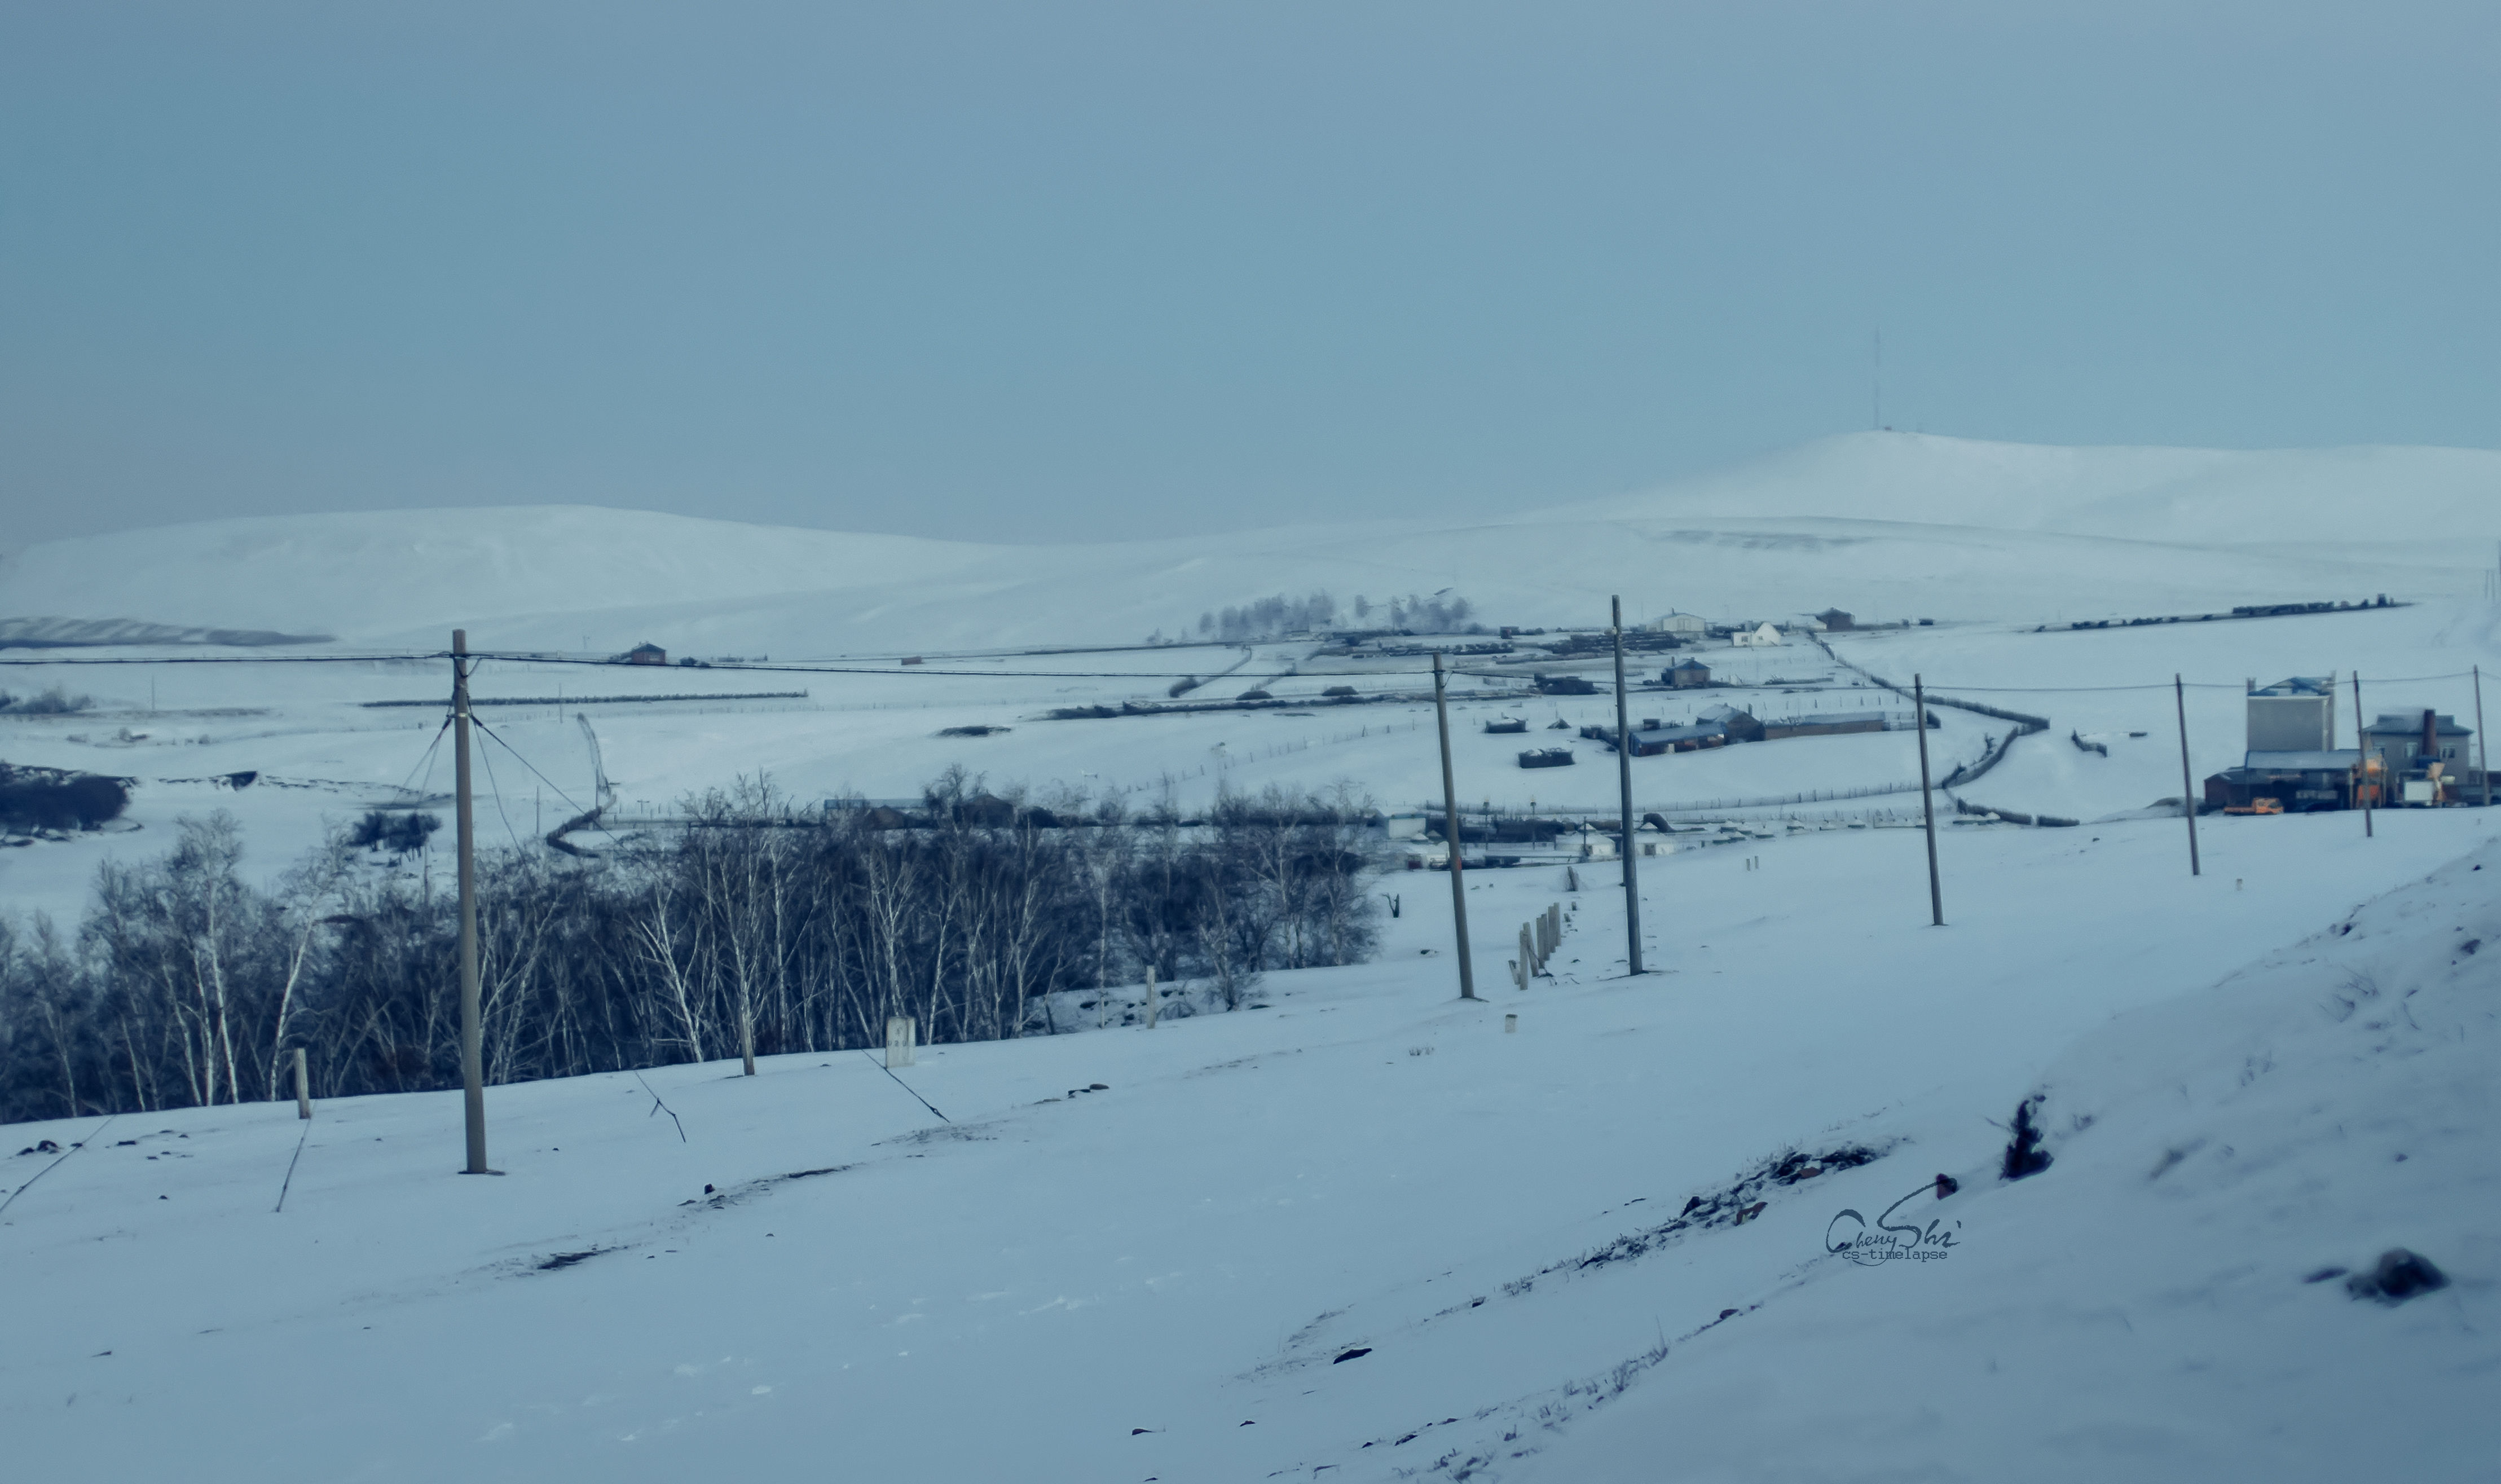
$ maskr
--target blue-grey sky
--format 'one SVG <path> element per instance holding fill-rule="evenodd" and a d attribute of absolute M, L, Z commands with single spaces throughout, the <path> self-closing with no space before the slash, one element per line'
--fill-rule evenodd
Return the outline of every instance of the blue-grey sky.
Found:
<path fill-rule="evenodd" d="M 832 527 L 1019 540 L 1218 530 L 1288 519 L 1471 511 L 1608 492 L 1871 422 L 1871 336 L 1883 331 L 1884 423 L 1964 436 L 2055 443 L 2501 445 L 2501 7 L 2475 5 L 1847 3 L 705 4 L 0 3 L 0 544 L 226 513 L 578 501 Z"/>

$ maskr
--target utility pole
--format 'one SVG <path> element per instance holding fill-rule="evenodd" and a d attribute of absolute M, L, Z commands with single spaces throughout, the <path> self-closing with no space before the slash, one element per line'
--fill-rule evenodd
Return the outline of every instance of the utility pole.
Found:
<path fill-rule="evenodd" d="M 1617 712 L 1617 743 L 1622 839 L 1621 858 L 1623 890 L 1625 894 L 1629 975 L 1643 974 L 1640 912 L 1629 760 L 1630 749 L 1619 594 L 1613 599 L 1611 637 L 1613 641 L 1616 701 Z"/>
<path fill-rule="evenodd" d="M 2477 744 L 2479 771 L 2483 779 L 2483 805 L 2488 808 L 2491 805 L 2491 783 L 2488 755 L 2488 744 L 2485 739 L 2483 709 L 2481 700 L 2480 664 L 2473 667 Z"/>
<path fill-rule="evenodd" d="M 1923 682 L 1921 676 L 1915 673 L 1915 726 L 1917 733 L 1929 883 L 1931 889 L 1932 926 L 1943 926 L 1941 887 L 1938 864 L 1928 748 L 1926 741 L 1927 715 L 1924 707 Z"/>
<path fill-rule="evenodd" d="M 1436 649 L 1432 660 L 1434 694 L 1439 731 L 1441 763 L 1445 796 L 1446 841 L 1449 851 L 1449 869 L 1453 900 L 1454 924 L 1461 1000 L 1476 1000 L 1462 874 L 1462 834 L 1456 806 L 1446 693 L 1446 681 L 1443 653 Z"/>
<path fill-rule="evenodd" d="M 2175 672 L 2175 696 L 2179 722 L 2184 788 L 2183 797 L 2184 816 L 2186 820 L 2192 877 L 2201 874 L 2195 825 L 2196 801 L 2191 784 L 2191 770 L 2184 715 L 2184 680 Z"/>
<path fill-rule="evenodd" d="M 483 1047 L 475 874 L 474 819 L 470 750 L 471 722 L 465 630 L 455 630 L 452 639 L 453 686 L 451 700 L 455 744 L 456 836 L 462 1072 L 466 1136 L 466 1174 L 492 1173 L 487 1162 L 483 1086 Z"/>
<path fill-rule="evenodd" d="M 2358 668 L 2352 677 L 2355 722 L 2357 734 L 2357 754 L 2355 795 L 2360 802 L 2365 825 L 2366 840 L 2374 835 L 2372 812 L 2373 798 L 2369 782 L 2368 734 L 2364 723 Z"/>

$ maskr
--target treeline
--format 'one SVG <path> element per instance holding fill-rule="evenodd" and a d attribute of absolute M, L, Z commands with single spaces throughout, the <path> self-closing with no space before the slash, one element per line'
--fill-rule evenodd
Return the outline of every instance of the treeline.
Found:
<path fill-rule="evenodd" d="M 0 690 L 0 709 L 20 715 L 37 715 L 71 714 L 90 709 L 95 704 L 91 696 L 71 693 L 56 683 L 42 692 L 21 697 Z"/>
<path fill-rule="evenodd" d="M 1338 610 L 1334 599 L 1323 590 L 1299 599 L 1277 595 L 1255 600 L 1250 604 L 1203 612 L 1196 625 L 1200 635 L 1225 642 L 1244 642 L 1270 639 L 1289 633 L 1325 629 L 1334 624 Z"/>
<path fill-rule="evenodd" d="M 906 828 L 884 813 L 800 815 L 761 785 L 688 802 L 695 825 L 581 860 L 532 848 L 480 852 L 481 946 L 486 1078 L 496 1083 L 736 1056 L 881 1045 L 888 1015 L 916 1016 L 924 1042 L 998 1039 L 1055 1029 L 1047 995 L 1140 981 L 1147 966 L 1207 1008 L 1237 1006 L 1262 971 L 1353 963 L 1373 950 L 1376 913 L 1358 880 L 1367 864 L 1363 812 L 1349 800 L 1269 793 L 1229 799 L 1189 824 L 1167 808 L 1131 816 L 1116 803 L 1055 800 L 1051 811 L 973 809 L 961 777 L 949 777 Z M 266 891 L 244 879 L 238 828 L 224 813 L 181 822 L 175 846 L 158 861 L 100 867 L 94 901 L 78 928 L 0 919 L 0 1121 L 279 1098 L 294 1046 L 306 1047 L 317 1097 L 457 1085 L 456 903 L 430 873 L 391 861 L 395 842 L 427 851 L 423 827 L 337 838 Z"/>
<path fill-rule="evenodd" d="M 1299 599 L 1277 594 L 1245 605 L 1203 612 L 1196 625 L 1199 636 L 1230 643 L 1255 642 L 1299 632 L 1328 630 L 1344 620 L 1357 628 L 1384 624 L 1391 632 L 1447 633 L 1479 632 L 1483 626 L 1473 621 L 1475 610 L 1464 596 L 1393 596 L 1379 604 L 1358 593 L 1351 608 L 1342 610 L 1329 593 L 1320 590 Z"/>

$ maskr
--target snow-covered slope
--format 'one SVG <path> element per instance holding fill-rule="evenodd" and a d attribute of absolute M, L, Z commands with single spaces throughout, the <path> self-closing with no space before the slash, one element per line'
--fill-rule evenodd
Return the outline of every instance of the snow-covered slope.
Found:
<path fill-rule="evenodd" d="M 2495 537 L 2494 500 L 2501 495 L 2501 453 L 2481 449 L 2384 446 L 2250 451 L 2129 446 L 2059 447 L 1890 433 L 1858 433 L 1820 440 L 1800 448 L 1696 477 L 1657 490 L 1586 503 L 1571 510 L 1634 518 L 1757 514 L 1891 520 L 2223 546 L 2387 541 L 2398 511 L 2414 531 Z"/>
<path fill-rule="evenodd" d="M 1418 880 L 1377 965 L 1270 976 L 1258 1009 L 1025 1041 L 938 1048 L 903 1076 L 946 1123 L 859 1054 L 774 1058 L 751 1082 L 721 1063 L 490 1092 L 495 1179 L 460 1178 L 456 1095 L 324 1103 L 304 1142 L 288 1104 L 15 1127 L 15 1144 L 85 1141 L 65 1163 L 0 1150 L 0 1269 L 17 1275 L 0 1339 L 0 1432 L 13 1470 L 63 1482 L 160 1476 L 675 1480 L 823 1473 L 884 1479 L 2471 1479 L 2501 1450 L 2485 1391 L 2501 1359 L 2493 1106 L 2501 967 L 2491 814 L 2397 815 L 2368 841 L 2342 817 L 2215 821 L 2202 877 L 2186 875 L 2175 822 L 2080 832 L 1959 831 L 1945 843 L 1949 929 L 1928 929 L 1916 834 L 1848 833 L 1669 858 L 1645 875 L 1655 977 L 1625 980 L 1617 894 L 1565 895 L 1559 873 L 1491 873 L 1471 895 L 1480 964 L 1498 964 L 1515 923 L 1557 898 L 1574 904 L 1556 982 L 1473 1006 L 1451 998 L 1448 893 Z M 1826 1250 L 1843 1209 L 1874 1219 L 1907 1194 L 1902 1215 L 1953 1234 L 1943 1260 L 1852 1267 Z M 2304 1278 L 2403 1245 L 2432 1260 L 2451 1285 L 2389 1307 Z M 1882 1158 L 1743 1192 L 1754 1219 L 1675 1222 L 1770 1159 L 1855 1147 Z M 2043 1091 L 2052 1165 L 2010 1186 L 1994 1171 L 2016 1103 Z"/>
<path fill-rule="evenodd" d="M 36 545 L 0 562 L 0 616 L 110 619 L 336 634 L 351 642 L 441 643 L 449 628 L 465 625 L 480 645 L 614 650 L 647 639 L 678 650 L 819 655 L 1045 643 L 1125 643 L 1186 631 L 1203 611 L 1281 592 L 1330 591 L 1341 600 L 1457 589 L 1493 622 L 1593 624 L 1609 592 L 1644 615 L 1679 607 L 1721 616 L 1780 616 L 1835 603 L 1863 616 L 2028 621 L 2297 600 L 2474 592 L 2500 525 L 2501 454 L 2471 450 L 2389 448 L 2253 453 L 2039 447 L 1862 433 L 1633 495 L 1451 524 L 1414 521 L 1254 530 L 1216 537 L 1017 547 L 767 527 L 578 507 L 431 511 L 216 521 Z"/>

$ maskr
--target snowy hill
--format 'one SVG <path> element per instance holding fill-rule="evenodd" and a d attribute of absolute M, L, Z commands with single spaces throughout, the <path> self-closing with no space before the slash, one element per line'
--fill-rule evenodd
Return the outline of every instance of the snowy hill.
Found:
<path fill-rule="evenodd" d="M 1656 976 L 1626 981 L 1617 894 L 1565 894 L 1559 873 L 1490 873 L 1472 897 L 1480 965 L 1498 962 L 1514 923 L 1555 899 L 1574 905 L 1556 981 L 1471 1006 L 1451 997 L 1447 892 L 1414 890 L 1379 965 L 1270 976 L 1256 1009 L 1020 1041 L 936 1048 L 896 1083 L 860 1053 L 778 1057 L 752 1081 L 723 1062 L 489 1091 L 497 1179 L 462 1179 L 456 1094 L 324 1103 L 306 1133 L 283 1103 L 14 1127 L 12 1147 L 54 1139 L 69 1155 L 0 1153 L 0 1260 L 21 1276 L 0 1342 L 0 1438 L 29 1476 L 93 1481 L 159 1475 L 653 1480 L 841 1471 L 880 1479 L 2309 1479 L 2476 1477 L 2501 1446 L 2484 1396 L 2496 1364 L 2496 977 L 2492 815 L 2394 815 L 2367 841 L 2348 816 L 2215 822 L 2203 877 L 2186 876 L 2176 823 L 1956 836 L 1948 854 L 1949 929 L 1929 929 L 1907 836 L 1823 835 L 1744 864 L 1733 851 L 1676 856 L 1646 874 Z M 1853 1267 L 1829 1246 L 1891 1211 L 1944 1257 Z M 2449 1285 L 2390 1303 L 2346 1286 L 2400 1246 L 2427 1257 Z M 2051 1164 L 2019 1183 L 1999 1178 L 2006 1119 L 2037 1093 Z"/>
<path fill-rule="evenodd" d="M 2051 447 L 1893 433 L 1842 435 L 1649 492 L 1585 503 L 1573 510 L 1637 518 L 1774 513 L 1840 519 L 1884 519 L 2213 546 L 2332 545 L 2393 540 L 2385 521 L 2399 508 L 2418 530 L 2494 537 L 2493 500 L 2501 491 L 2501 453 L 2480 449 L 2388 446 L 2249 451 L 2152 447 Z"/>
<path fill-rule="evenodd" d="M 1326 589 L 1340 600 L 1455 589 L 1494 622 L 1594 624 L 1603 594 L 1620 591 L 1636 614 L 1682 608 L 1721 616 L 1780 616 L 1835 603 L 1866 617 L 2033 621 L 2319 598 L 2473 593 L 2489 559 L 2501 454 L 2471 450 L 2389 448 L 2268 452 L 2051 448 L 1861 433 L 1636 494 L 1453 524 L 1409 521 L 1262 530 L 1188 539 L 1019 547 L 769 527 L 577 506 L 222 520 L 41 544 L 0 562 L 0 618 L 87 619 L 335 634 L 347 642 L 438 644 L 458 625 L 481 646 L 614 650 L 647 639 L 676 650 L 819 655 L 1043 643 L 1137 642 L 1150 632 L 1186 634 L 1202 611 L 1275 594 Z"/>

